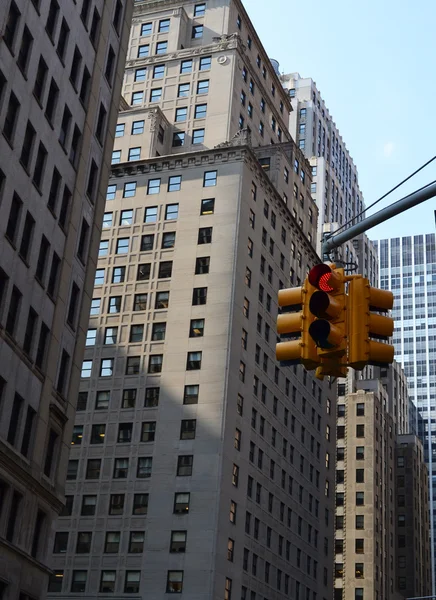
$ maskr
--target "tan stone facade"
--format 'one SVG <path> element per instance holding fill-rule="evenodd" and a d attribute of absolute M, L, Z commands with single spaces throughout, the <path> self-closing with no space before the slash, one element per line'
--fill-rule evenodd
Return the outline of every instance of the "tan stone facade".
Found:
<path fill-rule="evenodd" d="M 135 8 L 124 88 L 126 102 L 119 115 L 85 355 L 67 485 L 67 508 L 59 520 L 51 564 L 63 583 L 52 587 L 53 598 L 77 594 L 89 599 L 99 593 L 128 594 L 160 600 L 170 593 L 181 593 L 190 600 L 314 598 L 330 600 L 332 591 L 335 387 L 316 380 L 300 368 L 282 368 L 275 362 L 277 290 L 303 280 L 309 266 L 318 261 L 313 245 L 318 211 L 310 197 L 310 167 L 291 139 L 285 125 L 291 106 L 239 1 L 179 2 L 139 2 Z M 151 102 L 151 91 L 162 86 L 161 97 Z M 148 55 L 138 59 L 139 47 L 148 45 Z M 205 129 L 202 143 L 198 142 L 197 129 Z"/>
<path fill-rule="evenodd" d="M 48 0 L 5 0 L 0 3 L 0 193 L 0 597 L 6 600 L 45 597 L 50 570 L 47 565 L 47 552 L 53 541 L 53 521 L 62 508 L 63 494 L 96 259 L 121 83 L 122 69 L 133 2 L 102 1 L 58 2 Z"/>

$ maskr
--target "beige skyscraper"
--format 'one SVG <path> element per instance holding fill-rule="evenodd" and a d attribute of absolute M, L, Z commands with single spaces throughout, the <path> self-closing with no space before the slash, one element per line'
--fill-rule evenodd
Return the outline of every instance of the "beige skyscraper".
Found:
<path fill-rule="evenodd" d="M 288 286 L 291 269 L 300 283 L 317 259 L 313 246 L 318 211 L 310 195 L 310 166 L 287 132 L 290 102 L 239 0 L 171 1 L 136 3 L 123 88 L 125 101 L 118 120 L 101 242 L 68 476 L 66 509 L 58 523 L 51 564 L 55 572 L 50 589 L 53 598 L 78 594 L 87 599 L 102 593 L 124 597 L 129 594 L 159 600 L 177 592 L 190 600 L 332 599 L 335 387 L 315 379 L 299 367 L 282 368 L 275 362 L 277 290 Z"/>
<path fill-rule="evenodd" d="M 48 582 L 47 551 L 51 545 L 53 521 L 62 507 L 65 480 L 99 237 L 129 28 L 133 3 L 129 0 L 63 0 L 1 0 L 0 5 L 0 231 L 0 598 L 10 600 L 45 597 Z"/>

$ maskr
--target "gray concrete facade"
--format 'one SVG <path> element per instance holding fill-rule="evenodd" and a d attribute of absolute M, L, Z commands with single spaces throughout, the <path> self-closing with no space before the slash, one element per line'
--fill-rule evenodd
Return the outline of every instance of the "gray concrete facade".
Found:
<path fill-rule="evenodd" d="M 53 522 L 62 508 L 65 480 L 94 275 L 121 85 L 121 78 L 133 2 L 102 1 L 58 2 L 47 0 L 5 0 L 0 3 L 0 261 L 0 598 L 9 600 L 45 597 L 50 570 L 47 564 L 47 553 L 53 542 Z"/>

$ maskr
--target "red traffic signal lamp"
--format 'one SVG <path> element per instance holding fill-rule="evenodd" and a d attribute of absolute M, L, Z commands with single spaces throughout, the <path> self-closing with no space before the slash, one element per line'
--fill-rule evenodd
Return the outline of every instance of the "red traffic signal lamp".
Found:
<path fill-rule="evenodd" d="M 392 318 L 377 313 L 385 313 L 393 307 L 393 296 L 392 292 L 371 287 L 367 278 L 355 278 L 349 284 L 348 306 L 349 318 L 348 327 L 349 349 L 348 364 L 357 370 L 361 370 L 367 365 L 381 366 L 392 363 L 394 358 L 394 347 L 385 342 L 393 335 L 394 323 Z"/>
<path fill-rule="evenodd" d="M 311 297 L 316 290 L 306 279 L 303 286 L 299 287 L 280 290 L 278 294 L 278 303 L 283 312 L 277 316 L 277 333 L 290 339 L 276 344 L 276 358 L 284 366 L 303 364 L 307 370 L 316 369 L 320 363 L 315 344 L 309 334 L 309 328 L 314 318 L 310 313 L 308 306 Z"/>
<path fill-rule="evenodd" d="M 309 328 L 309 334 L 314 341 L 318 349 L 318 355 L 327 358 L 345 356 L 347 351 L 346 342 L 346 324 L 345 313 L 346 307 L 345 278 L 343 269 L 336 269 L 335 265 L 318 264 L 309 271 L 308 282 L 317 289 L 311 296 L 309 303 L 309 310 L 314 319 Z"/>

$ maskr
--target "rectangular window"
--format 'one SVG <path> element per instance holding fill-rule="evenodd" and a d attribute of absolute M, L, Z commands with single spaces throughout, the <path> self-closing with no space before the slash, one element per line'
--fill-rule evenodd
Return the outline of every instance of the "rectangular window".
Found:
<path fill-rule="evenodd" d="M 204 228 L 199 228 L 198 239 L 198 244 L 208 244 L 212 242 L 212 232 L 213 228 L 211 227 L 202 227 Z"/>
<path fill-rule="evenodd" d="M 202 4 L 196 4 L 194 7 L 194 17 L 204 16 L 206 11 L 206 4 L 204 3 L 200 3 Z"/>
<path fill-rule="evenodd" d="M 210 56 L 206 56 L 208 57 L 202 57 L 200 58 L 199 69 L 201 71 L 205 70 L 209 70 L 211 67 L 212 57 Z"/>
<path fill-rule="evenodd" d="M 131 100 L 131 104 L 132 106 L 136 105 L 140 105 L 143 103 L 144 93 L 143 91 L 138 91 L 140 92 L 133 92 L 132 95 Z"/>
<path fill-rule="evenodd" d="M 20 159 L 20 161 L 24 168 L 28 171 L 31 158 L 33 151 L 33 147 L 36 134 L 35 130 L 30 121 L 28 120 L 25 133 L 23 143 Z M 50 203 L 50 196 L 49 201 Z"/>
<path fill-rule="evenodd" d="M 176 132 L 173 134 L 173 138 L 172 147 L 180 147 L 184 145 L 185 137 L 185 133 L 183 132 Z"/>
<path fill-rule="evenodd" d="M 197 82 L 197 94 L 199 95 L 203 94 L 208 94 L 209 90 L 209 80 L 202 80 Z"/>
<path fill-rule="evenodd" d="M 179 455 L 177 462 L 177 476 L 191 476 L 193 467 L 193 455 Z"/>
<path fill-rule="evenodd" d="M 167 53 L 168 47 L 168 42 L 166 41 L 161 41 L 156 43 L 156 55 L 159 55 Z"/>
<path fill-rule="evenodd" d="M 197 384 L 193 385 L 186 385 L 184 389 L 183 404 L 198 404 L 199 390 L 199 386 L 200 385 Z"/>
<path fill-rule="evenodd" d="M 133 161 L 140 160 L 141 154 L 141 147 L 137 147 L 133 148 L 130 148 L 128 152 L 128 161 Z"/>
<path fill-rule="evenodd" d="M 192 27 L 192 36 L 191 34 L 192 39 L 198 39 L 203 37 L 203 25 L 196 25 Z"/>
<path fill-rule="evenodd" d="M 8 221 L 5 234 L 11 243 L 15 246 L 16 238 L 19 225 L 20 221 L 21 212 L 23 204 L 21 200 L 18 195 L 14 193 L 11 204 Z"/>
<path fill-rule="evenodd" d="M 197 129 L 193 131 L 192 140 L 192 144 L 203 144 L 204 142 L 205 130 L 203 129 Z"/>
<path fill-rule="evenodd" d="M 146 45 L 140 45 L 138 46 L 138 50 L 137 57 L 139 58 L 148 57 L 149 55 L 149 51 L 150 47 L 149 44 L 144 44 Z"/>
<path fill-rule="evenodd" d="M 42 189 L 42 184 L 45 170 L 47 155 L 47 151 L 41 141 L 39 145 L 35 163 L 34 171 L 32 180 L 35 186 L 40 190 Z"/>
<path fill-rule="evenodd" d="M 159 402 L 159 396 L 160 388 L 158 387 L 148 387 L 145 392 L 145 396 L 144 405 L 145 408 L 153 408 L 158 406 Z"/>
<path fill-rule="evenodd" d="M 137 472 L 136 474 L 137 478 L 150 478 L 152 473 L 152 457 L 139 457 L 137 465 Z"/>
<path fill-rule="evenodd" d="M 122 515 L 123 513 L 125 497 L 124 494 L 113 494 L 110 496 L 109 515 Z M 137 495 L 135 493 L 135 500 Z M 145 495 L 148 496 L 148 494 Z M 132 513 L 135 514 L 137 513 Z"/>
<path fill-rule="evenodd" d="M 203 182 L 203 187 L 207 187 L 216 186 L 217 184 L 217 171 L 207 171 L 204 173 Z"/>
<path fill-rule="evenodd" d="M 121 408 L 134 408 L 136 403 L 136 400 L 137 390 L 133 388 L 131 389 L 124 389 L 123 391 L 122 400 L 122 404 Z"/>
<path fill-rule="evenodd" d="M 163 64 L 161 65 L 155 65 L 153 68 L 153 79 L 160 79 L 164 77 L 165 75 L 165 65 Z"/>
<path fill-rule="evenodd" d="M 206 304 L 207 300 L 207 289 L 208 288 L 205 287 L 201 288 L 194 288 L 193 290 L 193 294 L 192 305 L 202 305 Z"/>
<path fill-rule="evenodd" d="M 152 374 L 155 373 L 160 373 L 162 370 L 163 358 L 163 354 L 158 354 L 160 355 L 150 355 L 149 357 L 148 372 Z"/>
<path fill-rule="evenodd" d="M 184 84 L 179 84 L 178 88 L 178 92 L 177 97 L 185 97 L 189 96 L 190 90 L 190 84 L 188 83 L 182 83 Z"/>

